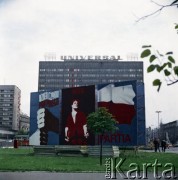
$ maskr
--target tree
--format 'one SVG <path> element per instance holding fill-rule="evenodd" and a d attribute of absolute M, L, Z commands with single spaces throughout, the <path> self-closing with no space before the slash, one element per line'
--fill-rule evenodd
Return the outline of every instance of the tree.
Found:
<path fill-rule="evenodd" d="M 16 133 L 19 135 L 28 135 L 29 133 L 30 132 L 23 130 L 25 129 L 21 129 Z"/>
<path fill-rule="evenodd" d="M 104 134 L 108 132 L 112 132 L 116 130 L 117 130 L 116 123 L 117 125 L 117 121 L 113 118 L 112 114 L 110 114 L 106 108 L 102 107 L 103 108 L 98 108 L 96 112 L 90 113 L 87 118 L 87 125 L 90 130 L 95 134 L 97 134 L 101 135 L 100 142 L 100 165 L 102 165 L 102 150 L 103 138 Z"/>
<path fill-rule="evenodd" d="M 173 55 L 173 52 L 168 52 L 164 55 L 160 53 L 158 52 L 160 51 L 154 51 L 154 53 L 151 45 L 142 46 L 142 48 L 144 48 L 143 52 L 141 54 L 141 58 L 145 58 L 145 57 L 149 58 L 150 65 L 148 66 L 147 71 L 149 73 L 155 71 L 159 72 L 157 73 L 162 73 L 163 71 L 163 77 L 168 85 L 172 85 L 178 82 L 178 66 L 175 65 L 175 60 L 172 55 Z M 157 78 L 153 80 L 153 86 L 158 86 L 157 91 L 159 91 L 161 87 L 162 83 L 163 80 Z M 178 24 L 176 24 L 175 29 L 178 29 Z"/>

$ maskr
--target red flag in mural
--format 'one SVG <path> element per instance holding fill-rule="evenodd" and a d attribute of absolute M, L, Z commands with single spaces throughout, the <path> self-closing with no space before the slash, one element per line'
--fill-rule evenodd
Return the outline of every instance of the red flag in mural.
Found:
<path fill-rule="evenodd" d="M 120 86 L 116 87 L 112 84 L 110 84 L 99 90 L 98 91 L 98 107 L 106 107 L 109 111 L 115 118 L 118 122 L 120 124 L 131 124 L 132 120 L 136 113 L 133 100 L 135 96 L 135 93 L 133 89 L 132 85 Z"/>

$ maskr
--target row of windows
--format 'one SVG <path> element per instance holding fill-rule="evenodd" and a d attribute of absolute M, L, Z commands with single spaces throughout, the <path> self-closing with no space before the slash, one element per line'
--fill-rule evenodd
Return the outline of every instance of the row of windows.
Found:
<path fill-rule="evenodd" d="M 115 66 L 113 65 L 126 66 L 128 65 L 135 66 L 133 65 L 140 66 L 144 63 L 140 61 L 133 61 L 135 62 L 131 61 L 88 61 L 90 60 L 76 61 L 72 60 L 70 61 L 56 61 L 50 62 L 52 61 L 48 62 L 42 61 L 39 63 L 40 67 L 44 67 L 42 68 L 49 67 L 55 67 L 53 68 L 57 67 L 60 68 L 70 66 L 74 67 L 75 66 L 86 66 L 84 65 L 91 66 L 99 66 L 110 65 Z"/>
<path fill-rule="evenodd" d="M 6 117 L 8 116 L 4 117 L 0 117 L 0 120 L 7 121 L 8 121 L 12 120 L 12 117 Z"/>
<path fill-rule="evenodd" d="M 9 99 L 5 98 L 7 99 L 0 99 L 0 102 L 12 102 L 13 100 L 14 99 Z"/>
<path fill-rule="evenodd" d="M 41 88 L 46 87 L 57 87 L 62 86 L 63 88 L 63 85 L 70 84 L 74 84 L 76 83 L 81 85 L 81 83 L 83 84 L 84 82 L 87 86 L 87 83 L 92 83 L 90 82 L 94 83 L 107 82 L 114 82 L 118 79 L 106 79 L 108 80 L 104 79 L 105 80 L 101 79 L 97 79 L 91 78 L 93 79 L 72 79 L 74 80 L 70 79 L 66 79 L 64 82 L 60 83 L 57 82 L 57 80 L 55 85 L 54 83 L 56 82 L 48 81 L 50 82 L 47 84 L 43 83 L 45 84 L 41 84 L 39 85 Z"/>
<path fill-rule="evenodd" d="M 92 72 L 97 72 L 101 71 L 106 72 L 134 72 L 138 71 L 140 72 L 144 71 L 140 68 L 117 68 L 119 69 L 114 68 L 110 68 L 106 67 L 106 68 L 97 67 L 96 69 L 96 67 L 91 69 L 89 68 L 85 68 L 77 69 L 73 68 L 67 69 L 69 68 L 65 69 L 55 69 L 57 68 L 52 69 L 48 68 L 49 69 L 41 69 L 38 71 L 43 72 L 54 72 L 52 73 L 59 72 L 65 72 L 63 71 L 68 72 L 89 72 L 87 71 Z"/>
<path fill-rule="evenodd" d="M 92 77 L 93 82 L 94 81 L 101 81 L 105 80 L 106 82 L 110 82 L 110 80 L 119 80 L 117 75 L 108 75 L 104 76 L 98 75 L 99 76 L 93 75 L 88 75 L 86 74 L 79 78 L 75 79 L 75 77 L 71 77 L 62 79 L 42 79 L 39 81 L 39 85 L 46 84 L 46 85 L 51 84 L 60 84 L 64 82 L 81 82 L 83 81 L 88 82 L 86 81 L 90 82 Z M 137 78 L 138 80 L 138 77 L 141 81 L 142 79 L 142 75 L 129 74 L 131 75 L 124 75 L 123 74 L 122 79 L 129 79 L 127 78 L 133 79 Z M 98 79 L 95 79 L 96 78 Z"/>
<path fill-rule="evenodd" d="M 114 74 L 106 75 L 98 75 L 90 74 L 87 74 L 83 75 L 81 77 L 71 76 L 59 79 L 57 78 L 40 79 L 39 84 L 42 84 L 57 83 L 59 84 L 63 82 L 75 81 L 78 82 L 76 81 L 90 80 L 90 78 L 97 78 L 97 80 L 101 80 L 105 79 L 108 80 L 112 78 L 113 79 L 117 79 L 121 78 L 119 76 Z M 124 74 L 123 76 L 122 74 L 122 79 L 129 78 L 131 79 L 136 78 L 140 78 L 140 80 L 142 79 L 142 75 L 140 74 L 136 74 L 138 75 L 133 74 L 127 75 L 129 74 Z"/>
<path fill-rule="evenodd" d="M 12 126 L 12 122 L 0 122 L 0 125 L 9 127 Z"/>
<path fill-rule="evenodd" d="M 0 94 L 0 97 L 5 97 L 6 98 L 13 97 L 13 94 Z"/>
<path fill-rule="evenodd" d="M 65 75 L 63 74 L 39 74 L 39 77 L 43 77 L 41 78 L 45 77 L 43 78 L 50 77 L 63 77 Z"/>
<path fill-rule="evenodd" d="M 11 104 L 5 103 L 7 104 L 3 103 L 5 104 L 0 104 L 0 106 L 7 107 L 13 106 L 13 104 Z"/>
<path fill-rule="evenodd" d="M 0 116 L 12 116 L 13 115 L 12 112 L 9 112 L 6 111 L 2 112 L 4 113 L 0 112 Z"/>
<path fill-rule="evenodd" d="M 46 89 L 54 89 L 65 88 L 72 87 L 76 87 L 80 86 L 85 85 L 104 83 L 113 83 L 117 81 L 118 82 L 120 82 L 120 80 L 109 79 L 107 80 L 103 79 L 105 80 L 95 80 L 92 79 L 88 80 L 84 80 L 79 82 L 75 81 L 63 82 L 65 83 L 57 84 L 53 84 L 51 83 L 46 85 L 44 84 L 40 84 L 39 86 L 39 90 Z"/>
<path fill-rule="evenodd" d="M 15 91 L 13 90 L 2 90 L 1 88 L 0 92 L 3 93 L 10 93 Z"/>
<path fill-rule="evenodd" d="M 2 107 L 1 106 L 0 111 L 12 111 L 12 107 Z"/>
<path fill-rule="evenodd" d="M 50 79 L 49 78 L 52 80 L 54 78 L 59 78 L 59 81 L 61 77 L 62 79 L 66 77 L 131 77 L 136 76 L 134 77 L 138 76 L 142 77 L 142 73 L 128 73 L 130 74 L 126 73 L 125 74 L 121 73 L 119 74 L 117 73 L 118 74 L 114 73 L 115 74 L 110 73 L 106 74 L 107 73 L 98 74 L 100 73 L 95 74 L 91 72 L 92 73 L 82 74 L 67 74 L 61 75 L 63 74 L 57 75 L 53 74 L 49 74 L 45 76 L 46 75 L 40 75 L 41 78 L 39 79 L 43 81 L 46 79 Z"/>

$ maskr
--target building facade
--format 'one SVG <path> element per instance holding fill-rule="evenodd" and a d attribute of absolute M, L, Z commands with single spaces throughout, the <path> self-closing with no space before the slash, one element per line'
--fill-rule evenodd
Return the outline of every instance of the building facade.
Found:
<path fill-rule="evenodd" d="M 25 133 L 28 133 L 29 132 L 30 120 L 29 116 L 23 113 L 20 114 L 19 126 L 19 130 Z"/>
<path fill-rule="evenodd" d="M 13 85 L 0 85 L 0 130 L 2 130 L 2 132 L 6 132 L 7 133 L 12 134 L 12 131 L 18 131 L 19 129 L 20 110 L 21 100 L 21 91 L 17 86 Z M 3 133 L 1 133 L 0 132 L 1 136 L 3 136 Z"/>
<path fill-rule="evenodd" d="M 178 142 L 178 120 L 176 120 L 165 124 L 161 124 L 160 126 L 160 130 L 161 138 L 166 140 L 173 144 L 177 144 Z"/>
<path fill-rule="evenodd" d="M 111 83 L 116 82 L 132 80 L 136 80 L 139 82 L 143 82 L 143 62 L 139 61 L 134 61 L 112 60 L 85 60 L 87 59 L 80 60 L 72 59 L 74 60 L 68 59 L 69 60 L 57 61 L 39 61 L 39 72 L 38 87 L 38 91 L 53 90 L 71 87 L 75 87 L 96 84 Z"/>
<path fill-rule="evenodd" d="M 146 141 L 148 146 L 151 142 L 153 142 L 155 138 L 159 138 L 158 133 L 158 128 L 151 129 L 153 128 L 150 127 L 146 128 Z"/>

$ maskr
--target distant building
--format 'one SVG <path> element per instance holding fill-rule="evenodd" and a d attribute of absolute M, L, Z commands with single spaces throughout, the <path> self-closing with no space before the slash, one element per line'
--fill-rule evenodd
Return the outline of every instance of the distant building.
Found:
<path fill-rule="evenodd" d="M 173 144 L 178 143 L 178 120 L 176 120 L 165 124 L 161 124 L 160 126 L 160 130 L 161 138 L 163 139 L 167 139 L 165 140 L 169 139 L 169 141 Z"/>
<path fill-rule="evenodd" d="M 150 127 L 146 128 L 146 140 L 148 145 L 151 141 L 152 143 L 154 139 L 157 138 L 158 138 L 158 128 L 151 129 L 153 128 Z"/>
<path fill-rule="evenodd" d="M 18 131 L 19 129 L 20 110 L 21 100 L 21 91 L 17 86 L 13 85 L 0 85 L 0 137 L 4 138 L 4 136 L 8 137 L 8 134 L 12 136 L 13 132 Z"/>
<path fill-rule="evenodd" d="M 151 127 L 147 127 L 149 128 L 146 128 L 146 144 L 150 143 L 150 142 L 152 139 L 152 131 Z"/>
<path fill-rule="evenodd" d="M 62 61 L 39 61 L 39 72 L 38 87 L 38 91 L 51 90 L 56 90 L 64 88 L 82 86 L 96 84 L 108 83 L 124 81 L 132 80 L 136 80 L 139 82 L 143 82 L 143 62 L 139 61 L 130 61 L 103 59 L 105 60 L 89 59 L 82 59 L 78 60 L 69 58 L 71 59 L 66 59 Z"/>
<path fill-rule="evenodd" d="M 21 113 L 20 115 L 19 126 L 19 130 L 25 132 L 23 133 L 28 133 L 29 131 L 30 122 L 29 121 L 29 116 L 25 114 Z"/>

